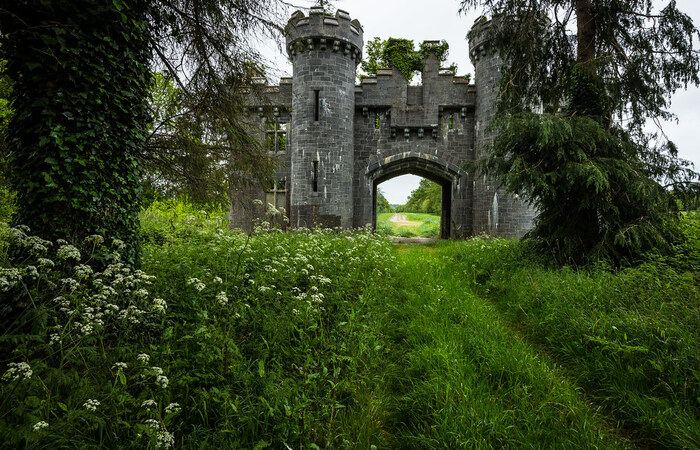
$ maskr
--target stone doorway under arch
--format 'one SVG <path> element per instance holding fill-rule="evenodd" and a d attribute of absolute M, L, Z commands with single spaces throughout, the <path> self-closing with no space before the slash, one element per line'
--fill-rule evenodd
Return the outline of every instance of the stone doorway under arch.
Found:
<path fill-rule="evenodd" d="M 415 152 L 405 152 L 378 160 L 370 164 L 366 171 L 366 177 L 372 191 L 371 197 L 372 227 L 376 230 L 377 218 L 376 206 L 377 196 L 377 186 L 383 182 L 402 175 L 411 174 L 425 178 L 440 185 L 442 189 L 441 204 L 440 238 L 445 239 L 453 236 L 452 225 L 454 221 L 453 214 L 453 192 L 459 191 L 459 181 L 463 174 L 458 168 L 451 167 L 433 155 Z"/>

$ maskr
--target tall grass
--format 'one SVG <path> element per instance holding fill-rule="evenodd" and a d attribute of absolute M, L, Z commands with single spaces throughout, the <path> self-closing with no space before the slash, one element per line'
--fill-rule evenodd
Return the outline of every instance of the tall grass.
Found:
<path fill-rule="evenodd" d="M 554 270 L 528 257 L 521 243 L 496 240 L 474 240 L 442 248 L 441 254 L 456 262 L 456 267 L 478 292 L 497 305 L 511 324 L 539 349 L 552 357 L 574 383 L 584 389 L 587 398 L 599 405 L 640 445 L 685 448 L 700 448 L 700 288 L 697 267 L 697 221 L 684 224 L 690 235 L 673 259 L 654 258 L 638 267 L 616 271 L 601 267 L 575 271 L 568 268 Z"/>
<path fill-rule="evenodd" d="M 385 312 L 374 315 L 369 326 L 382 331 L 375 347 L 385 355 L 381 370 L 373 370 L 377 377 L 368 383 L 366 404 L 375 406 L 374 419 L 383 423 L 384 445 L 389 448 L 574 448 L 626 447 L 630 444 L 613 432 L 579 394 L 575 386 L 568 382 L 550 359 L 537 353 L 509 330 L 493 306 L 469 292 L 468 280 L 453 270 L 451 259 L 424 248 L 401 248 L 398 267 L 402 275 L 393 295 L 381 299 Z"/>
<path fill-rule="evenodd" d="M 119 242 L 94 236 L 82 243 L 48 243 L 23 228 L 0 227 L 0 293 L 13 310 L 4 316 L 0 343 L 0 432 L 3 447 L 155 448 L 164 447 L 201 448 L 624 448 L 634 445 L 697 448 L 700 344 L 698 308 L 697 241 L 687 240 L 673 258 L 653 260 L 638 268 L 615 272 L 603 267 L 584 271 L 550 269 L 527 254 L 521 243 L 477 238 L 466 242 L 443 242 L 427 247 L 395 248 L 385 239 L 366 230 L 350 232 L 298 230 L 285 234 L 261 222 L 251 235 L 227 230 L 222 211 L 204 212 L 180 203 L 156 203 L 141 215 L 144 238 L 143 272 L 119 264 Z M 91 253 L 100 245 L 111 249 L 110 266 L 92 270 Z M 697 223 L 687 223 L 689 236 L 698 231 Z"/>

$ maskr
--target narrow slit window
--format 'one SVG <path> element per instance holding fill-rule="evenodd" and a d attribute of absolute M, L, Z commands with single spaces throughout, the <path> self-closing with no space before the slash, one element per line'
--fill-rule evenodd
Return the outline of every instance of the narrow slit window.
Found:
<path fill-rule="evenodd" d="M 313 167 L 312 184 L 313 192 L 318 192 L 318 161 L 313 161 Z"/>
<path fill-rule="evenodd" d="M 314 90 L 314 121 L 318 122 L 319 121 L 320 111 L 320 90 Z"/>
<path fill-rule="evenodd" d="M 375 115 L 375 129 L 378 129 L 380 126 L 380 117 L 378 112 L 376 112 Z"/>
<path fill-rule="evenodd" d="M 449 121 L 448 125 L 449 129 L 453 129 L 454 124 L 453 119 L 454 114 L 450 114 L 449 117 Z"/>

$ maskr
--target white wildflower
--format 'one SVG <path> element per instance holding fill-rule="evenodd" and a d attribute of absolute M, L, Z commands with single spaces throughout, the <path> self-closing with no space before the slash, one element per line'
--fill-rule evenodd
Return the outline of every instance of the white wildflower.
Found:
<path fill-rule="evenodd" d="M 144 353 L 140 353 L 142 354 L 137 355 L 137 360 L 141 361 L 142 362 L 149 362 L 150 359 L 150 355 Z"/>
<path fill-rule="evenodd" d="M 181 409 L 180 405 L 178 403 L 174 402 L 166 406 L 165 410 L 166 414 L 174 414 L 180 411 Z"/>
<path fill-rule="evenodd" d="M 0 268 L 0 290 L 6 291 L 18 284 L 22 277 L 18 269 L 14 268 Z"/>
<path fill-rule="evenodd" d="M 188 279 L 187 284 L 190 285 L 194 285 L 194 287 L 197 291 L 201 292 L 206 286 L 202 281 L 197 278 L 192 278 Z"/>
<path fill-rule="evenodd" d="M 154 400 L 150 399 L 149 399 L 142 402 L 141 407 L 146 409 L 148 410 L 152 407 L 156 407 L 157 405 L 157 404 Z"/>
<path fill-rule="evenodd" d="M 128 367 L 127 363 L 123 362 L 117 362 L 113 364 L 112 369 L 120 370 L 123 371 L 127 369 Z"/>
<path fill-rule="evenodd" d="M 93 269 L 89 266 L 84 264 L 80 264 L 75 267 L 75 272 L 78 276 L 83 277 L 88 277 L 88 276 L 93 274 Z"/>
<path fill-rule="evenodd" d="M 58 250 L 56 255 L 58 259 L 66 260 L 71 259 L 80 260 L 81 256 L 80 251 L 73 245 L 66 244 L 61 246 Z"/>
<path fill-rule="evenodd" d="M 136 296 L 139 297 L 144 298 L 148 296 L 148 290 L 141 288 L 142 289 L 138 289 L 135 293 Z"/>
<path fill-rule="evenodd" d="M 61 341 L 60 336 L 58 333 L 54 333 L 50 335 L 49 345 L 52 345 L 56 343 L 60 343 Z"/>
<path fill-rule="evenodd" d="M 222 306 L 227 304 L 229 300 L 225 292 L 223 291 L 222 291 L 217 294 L 216 299 L 221 306 L 222 304 Z"/>
<path fill-rule="evenodd" d="M 33 372 L 29 364 L 25 362 L 21 362 L 17 363 L 12 362 L 8 364 L 8 368 L 6 372 L 2 378 L 6 380 L 9 379 L 13 380 L 18 380 L 22 378 L 27 379 L 31 378 Z"/>
<path fill-rule="evenodd" d="M 152 306 L 154 310 L 160 313 L 165 313 L 167 309 L 167 304 L 165 300 L 161 298 L 156 298 L 153 300 L 153 304 Z"/>
<path fill-rule="evenodd" d="M 220 284 L 223 282 L 222 278 L 217 276 L 216 275 L 213 279 L 214 282 Z"/>
<path fill-rule="evenodd" d="M 98 400 L 92 399 L 88 399 L 82 406 L 91 411 L 96 411 L 98 406 L 100 406 L 100 402 Z"/>
<path fill-rule="evenodd" d="M 43 421 L 39 421 L 33 426 L 33 430 L 36 431 L 47 428 L 49 425 L 47 422 Z"/>
<path fill-rule="evenodd" d="M 45 258 L 39 258 L 38 261 L 39 266 L 42 267 L 53 267 L 56 265 L 55 264 L 51 259 Z"/>
<path fill-rule="evenodd" d="M 113 239 L 112 242 L 112 246 L 115 247 L 120 250 L 126 247 L 125 243 L 122 240 L 118 239 Z"/>
<path fill-rule="evenodd" d="M 64 278 L 60 280 L 62 284 L 66 287 L 71 291 L 75 290 L 79 287 L 80 283 L 76 280 L 72 278 Z"/>
<path fill-rule="evenodd" d="M 160 385 L 163 389 L 167 388 L 169 381 L 167 377 L 163 375 L 158 375 L 156 378 L 156 383 Z"/>
<path fill-rule="evenodd" d="M 104 238 L 100 235 L 91 235 L 85 238 L 85 242 L 90 243 L 94 243 L 92 244 L 98 245 L 102 244 L 104 242 Z"/>
<path fill-rule="evenodd" d="M 157 435 L 156 449 L 161 447 L 166 448 L 174 447 L 175 441 L 174 434 L 164 430 L 161 430 Z"/>
<path fill-rule="evenodd" d="M 36 267 L 32 265 L 28 265 L 26 268 L 27 274 L 33 278 L 37 278 L 40 276 Z"/>

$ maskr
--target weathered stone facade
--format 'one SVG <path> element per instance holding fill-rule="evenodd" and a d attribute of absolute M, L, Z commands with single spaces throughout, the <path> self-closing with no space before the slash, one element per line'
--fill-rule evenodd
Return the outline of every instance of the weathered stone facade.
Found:
<path fill-rule="evenodd" d="M 250 110 L 260 115 L 264 137 L 280 162 L 274 189 L 232 193 L 231 221 L 234 227 L 249 228 L 256 211 L 248 207 L 255 198 L 284 207 L 292 227 L 334 226 L 349 228 L 376 224 L 376 193 L 378 184 L 396 176 L 411 173 L 430 179 L 442 185 L 441 237 L 465 237 L 481 233 L 518 237 L 531 228 L 534 213 L 526 202 L 504 192 L 489 178 L 476 178 L 464 168 L 465 162 L 481 158 L 493 136 L 485 132 L 493 112 L 500 66 L 498 58 L 488 52 L 483 42 L 470 42 L 470 55 L 475 66 L 475 84 L 441 69 L 434 54 L 425 59 L 421 86 L 409 86 L 399 70 L 381 69 L 375 77 L 363 78 L 361 85 L 355 86 L 356 67 L 362 58 L 363 30 L 359 22 L 340 9 L 335 16 L 326 16 L 321 8 L 312 8 L 308 17 L 297 11 L 290 20 L 286 31 L 287 51 L 293 65 L 293 78 L 283 78 L 278 86 L 267 87 L 268 96 L 264 104 L 253 105 Z M 487 27 L 489 22 L 479 22 L 475 27 Z"/>

